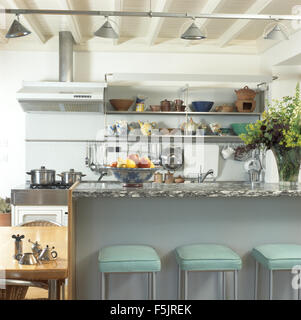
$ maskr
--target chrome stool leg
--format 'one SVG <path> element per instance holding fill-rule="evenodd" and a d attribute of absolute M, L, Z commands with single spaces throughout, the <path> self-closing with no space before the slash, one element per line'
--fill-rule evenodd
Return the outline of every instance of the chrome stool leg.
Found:
<path fill-rule="evenodd" d="M 238 287 L 237 289 L 238 285 L 238 270 L 234 270 L 233 277 L 234 293 L 234 300 L 237 300 L 238 298 Z"/>
<path fill-rule="evenodd" d="M 273 298 L 273 270 L 269 270 L 269 300 L 272 300 Z"/>
<path fill-rule="evenodd" d="M 222 300 L 226 300 L 226 272 L 224 271 L 221 272 L 222 276 Z"/>
<path fill-rule="evenodd" d="M 148 300 L 152 300 L 153 299 L 152 294 L 152 273 L 150 272 L 149 271 L 147 275 L 148 279 Z"/>
<path fill-rule="evenodd" d="M 301 283 L 299 282 L 301 279 L 301 272 L 299 271 L 298 277 L 299 275 L 298 286 L 298 300 L 300 300 L 301 298 L 301 288 L 300 287 Z"/>
<path fill-rule="evenodd" d="M 258 278 L 259 264 L 257 260 L 255 260 L 255 276 L 254 291 L 254 300 L 257 300 L 258 294 Z"/>
<path fill-rule="evenodd" d="M 156 300 L 156 272 L 152 272 L 152 299 L 155 300 Z"/>
<path fill-rule="evenodd" d="M 188 271 L 185 270 L 184 273 L 184 286 L 183 284 L 184 288 L 184 300 L 187 300 L 188 296 Z"/>
<path fill-rule="evenodd" d="M 178 264 L 178 300 L 181 300 L 182 298 L 182 280 L 181 276 L 182 272 L 180 267 Z"/>
<path fill-rule="evenodd" d="M 65 279 L 62 283 L 61 287 L 62 293 L 62 300 L 65 300 Z"/>
<path fill-rule="evenodd" d="M 101 272 L 101 300 L 106 300 L 106 276 L 104 272 Z"/>

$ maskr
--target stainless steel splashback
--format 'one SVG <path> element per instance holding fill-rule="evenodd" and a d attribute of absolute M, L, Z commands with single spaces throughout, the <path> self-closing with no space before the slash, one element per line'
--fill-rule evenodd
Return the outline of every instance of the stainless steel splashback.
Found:
<path fill-rule="evenodd" d="M 25 187 L 18 189 L 11 189 L 11 205 L 28 205 L 32 206 L 37 205 L 51 205 L 49 206 L 56 205 L 64 205 L 64 206 L 68 205 L 68 190 L 54 189 L 30 189 Z"/>

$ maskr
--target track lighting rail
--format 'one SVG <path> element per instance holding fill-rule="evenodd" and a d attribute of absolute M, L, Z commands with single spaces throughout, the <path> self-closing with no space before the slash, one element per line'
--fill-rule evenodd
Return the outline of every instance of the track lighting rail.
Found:
<path fill-rule="evenodd" d="M 204 19 L 236 19 L 259 20 L 272 20 L 276 21 L 287 20 L 301 20 L 301 15 L 275 15 L 253 14 L 200 14 L 178 13 L 156 12 L 151 11 L 147 12 L 140 12 L 118 11 L 94 11 L 72 10 L 50 10 L 28 9 L 0 9 L 0 13 L 24 15 L 27 14 L 54 15 L 79 15 L 98 16 L 111 17 L 115 16 L 120 17 L 152 17 L 171 18 Z"/>

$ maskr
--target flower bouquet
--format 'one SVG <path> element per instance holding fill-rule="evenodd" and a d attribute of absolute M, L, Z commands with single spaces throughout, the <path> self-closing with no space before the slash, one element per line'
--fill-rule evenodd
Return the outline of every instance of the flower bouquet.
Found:
<path fill-rule="evenodd" d="M 286 96 L 279 100 L 274 100 L 273 102 L 263 114 L 261 119 L 247 126 L 247 133 L 239 135 L 241 138 L 250 149 L 260 148 L 266 150 L 272 150 L 276 160 L 279 176 L 279 182 L 285 182 L 296 183 L 298 180 L 301 158 L 301 111 L 300 88 L 299 82 L 296 87 L 296 92 L 294 96 Z"/>

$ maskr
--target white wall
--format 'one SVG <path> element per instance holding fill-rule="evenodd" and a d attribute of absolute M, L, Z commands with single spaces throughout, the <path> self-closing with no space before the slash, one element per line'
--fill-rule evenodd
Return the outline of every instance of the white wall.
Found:
<path fill-rule="evenodd" d="M 1 100 L 0 115 L 1 122 L 0 131 L 0 152 L 7 154 L 8 158 L 0 156 L 0 196 L 8 196 L 13 186 L 24 183 L 25 179 L 25 142 L 24 115 L 15 98 L 15 93 L 21 86 L 22 80 L 58 80 L 58 52 L 18 51 L 0 51 L 0 96 Z M 192 73 L 245 74 L 260 74 L 263 69 L 258 56 L 250 55 L 185 54 L 165 53 L 98 53 L 76 52 L 75 57 L 75 81 L 98 81 L 103 80 L 104 74 L 108 72 L 125 72 Z M 82 118 L 87 125 L 80 125 L 78 132 L 84 136 L 89 128 L 97 128 L 96 119 L 94 115 L 88 119 L 79 115 L 62 115 L 59 121 L 64 123 L 64 119 L 76 119 L 74 123 L 81 123 Z M 42 137 L 45 127 L 53 122 L 40 122 L 41 129 L 36 123 L 28 122 L 29 126 L 27 132 L 35 132 L 35 138 Z M 44 150 L 48 148 L 44 146 L 43 151 L 39 153 L 45 160 L 56 153 L 56 159 L 64 159 L 62 153 L 63 147 L 61 146 L 55 151 L 52 146 L 49 155 Z M 51 136 L 57 136 L 56 127 L 50 129 Z M 68 169 L 69 165 L 62 164 L 57 170 Z M 31 158 L 37 160 L 36 151 L 32 151 Z M 62 132 L 61 138 L 65 137 L 69 130 Z M 33 162 L 27 165 L 33 168 L 37 163 Z M 89 124 L 93 121 L 93 127 Z M 6 148 L 6 140 L 8 145 Z"/>
<path fill-rule="evenodd" d="M 24 183 L 25 161 L 25 146 L 24 142 L 25 132 L 25 116 L 17 102 L 15 96 L 16 92 L 21 86 L 22 80 L 51 79 L 56 79 L 56 72 L 53 71 L 57 69 L 56 54 L 44 52 L 43 53 L 19 52 L 0 51 L 0 120 L 1 118 L 0 132 L 0 197 L 10 196 L 10 189 L 14 186 Z M 1 144 L 9 146 L 1 148 Z"/>

